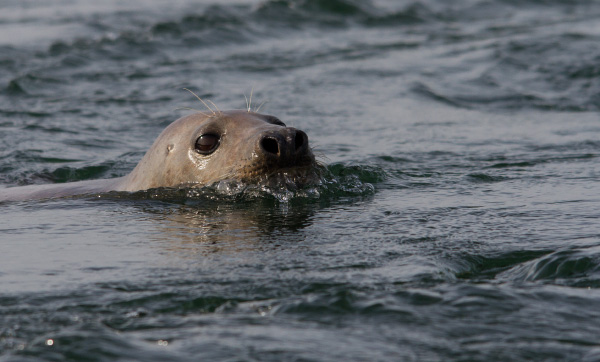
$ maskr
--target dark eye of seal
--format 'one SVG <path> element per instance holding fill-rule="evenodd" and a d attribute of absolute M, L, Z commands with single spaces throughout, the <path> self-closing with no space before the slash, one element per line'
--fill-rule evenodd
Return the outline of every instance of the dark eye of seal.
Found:
<path fill-rule="evenodd" d="M 199 153 L 205 155 L 211 154 L 218 148 L 220 139 L 219 135 L 213 134 L 202 134 L 196 141 L 195 146 L 195 150 Z"/>

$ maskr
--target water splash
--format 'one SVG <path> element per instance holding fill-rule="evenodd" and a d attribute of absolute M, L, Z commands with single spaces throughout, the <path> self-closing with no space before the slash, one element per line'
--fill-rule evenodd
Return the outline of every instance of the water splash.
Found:
<path fill-rule="evenodd" d="M 131 193 L 119 192 L 107 193 L 108 197 L 115 197 L 121 199 L 155 199 L 172 202 L 192 203 L 206 201 L 212 202 L 216 201 L 223 202 L 250 201 L 264 199 L 284 203 L 302 200 L 306 201 L 337 198 L 342 197 L 357 197 L 369 195 L 375 193 L 375 187 L 371 182 L 382 181 L 383 171 L 375 167 L 358 165 L 348 166 L 337 164 L 327 167 L 323 167 L 317 170 L 318 177 L 312 179 L 309 183 L 299 184 L 292 174 L 281 174 L 262 182 L 250 183 L 231 179 L 218 181 L 210 185 L 201 187 L 191 186 L 176 188 L 158 188 Z"/>

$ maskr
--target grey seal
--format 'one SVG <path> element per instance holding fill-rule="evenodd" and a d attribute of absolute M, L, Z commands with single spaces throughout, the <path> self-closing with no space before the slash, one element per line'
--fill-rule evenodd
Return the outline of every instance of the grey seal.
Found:
<path fill-rule="evenodd" d="M 208 185 L 223 180 L 238 180 L 244 182 L 275 182 L 282 179 L 292 179 L 300 183 L 304 183 L 314 176 L 316 162 L 305 132 L 285 125 L 282 121 L 273 116 L 247 111 L 234 110 L 214 112 L 213 114 L 197 113 L 178 119 L 165 128 L 137 165 L 128 175 L 119 178 L 83 181 L 59 184 L 35 185 L 0 189 L 0 201 L 12 201 L 51 198 L 103 193 L 111 191 L 138 191 L 161 187 L 195 187 Z"/>

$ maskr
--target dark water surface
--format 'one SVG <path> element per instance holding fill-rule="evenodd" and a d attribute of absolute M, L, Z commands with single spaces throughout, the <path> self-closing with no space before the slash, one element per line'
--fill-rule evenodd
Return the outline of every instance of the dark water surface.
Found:
<path fill-rule="evenodd" d="M 0 204 L 0 361 L 201 361 L 385 361 L 600 360 L 600 2 L 536 0 L 372 1 L 335 0 L 259 1 L 157 1 L 117 2 L 8 0 L 0 3 L 0 184 L 8 186 L 119 177 L 131 170 L 166 124 L 187 113 L 177 107 L 203 107 L 182 88 L 192 89 L 224 109 L 245 107 L 244 95 L 252 93 L 255 105 L 267 101 L 262 110 L 306 131 L 316 151 L 329 166 L 331 184 L 319 193 L 278 199 L 266 193 L 232 198 L 208 193 L 199 198 L 166 198 L 139 194 Z"/>

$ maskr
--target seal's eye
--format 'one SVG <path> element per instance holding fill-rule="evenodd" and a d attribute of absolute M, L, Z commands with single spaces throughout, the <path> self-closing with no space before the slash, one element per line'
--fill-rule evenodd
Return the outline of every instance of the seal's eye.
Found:
<path fill-rule="evenodd" d="M 203 134 L 196 140 L 195 147 L 196 151 L 201 154 L 206 155 L 213 153 L 217 149 L 219 145 L 220 137 L 215 134 Z"/>

